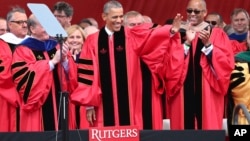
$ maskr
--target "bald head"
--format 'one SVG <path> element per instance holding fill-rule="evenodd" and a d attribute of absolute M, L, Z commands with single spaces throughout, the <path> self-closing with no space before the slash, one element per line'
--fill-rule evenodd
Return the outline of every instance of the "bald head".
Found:
<path fill-rule="evenodd" d="M 207 14 L 206 4 L 204 0 L 189 0 L 188 4 L 186 10 L 187 8 L 187 20 L 192 26 L 196 26 L 202 23 L 203 21 L 204 23 L 204 19 Z"/>
<path fill-rule="evenodd" d="M 205 9 L 203 10 L 208 10 L 206 8 L 206 4 L 205 0 L 189 0 L 188 5 L 192 4 L 190 5 L 192 5 L 196 3 L 196 4 L 200 6 L 200 8 Z"/>
<path fill-rule="evenodd" d="M 86 36 L 90 36 L 89 35 L 94 33 L 100 30 L 95 26 L 89 26 L 84 29 L 85 37 L 86 38 L 88 37 Z"/>
<path fill-rule="evenodd" d="M 86 18 L 88 19 L 89 19 L 89 20 L 92 24 L 94 26 L 97 28 L 99 28 L 98 23 L 95 19 L 90 17 L 91 18 Z"/>
<path fill-rule="evenodd" d="M 152 19 L 148 16 L 147 15 L 143 15 L 144 21 L 147 23 L 152 23 Z"/>

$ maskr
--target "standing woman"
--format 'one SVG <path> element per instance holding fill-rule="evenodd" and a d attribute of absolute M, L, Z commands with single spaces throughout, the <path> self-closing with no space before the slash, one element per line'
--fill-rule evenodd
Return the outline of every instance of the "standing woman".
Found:
<path fill-rule="evenodd" d="M 70 26 L 66 31 L 68 35 L 66 42 L 68 43 L 70 52 L 71 52 L 72 56 L 77 64 L 79 57 L 79 56 L 83 46 L 86 36 L 96 31 L 98 31 L 98 29 L 93 27 L 88 29 L 84 30 L 78 25 L 75 24 L 75 25 Z M 81 129 L 87 128 L 89 127 L 89 123 L 86 119 L 86 107 L 82 106 L 81 107 L 77 105 L 76 104 L 75 110 L 76 108 L 76 121 L 77 127 L 79 127 Z"/>
<path fill-rule="evenodd" d="M 84 41 L 84 32 L 80 26 L 76 25 L 71 25 L 73 26 L 68 27 L 66 31 L 68 35 L 66 41 L 69 45 L 69 49 L 76 63 L 78 62 L 79 55 L 83 45 Z M 88 123 L 85 117 L 83 117 L 80 121 L 80 115 L 86 115 L 86 111 L 84 106 L 81 107 L 77 105 L 75 106 L 76 114 L 76 122 L 77 128 L 84 128 L 88 127 Z"/>

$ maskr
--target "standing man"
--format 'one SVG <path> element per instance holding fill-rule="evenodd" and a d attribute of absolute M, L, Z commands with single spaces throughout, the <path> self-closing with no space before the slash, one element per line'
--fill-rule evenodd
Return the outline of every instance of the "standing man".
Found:
<path fill-rule="evenodd" d="M 63 1 L 60 1 L 56 3 L 53 8 L 53 13 L 54 15 L 60 23 L 64 29 L 66 29 L 71 26 L 71 22 L 73 17 L 74 11 L 72 6 L 68 3 Z"/>
<path fill-rule="evenodd" d="M 16 90 L 16 88 L 13 82 L 11 73 L 11 69 L 12 55 L 16 45 L 20 43 L 21 41 L 27 37 L 27 31 L 28 33 L 27 24 L 27 17 L 25 12 L 23 8 L 17 7 L 15 7 L 7 13 L 7 23 L 9 31 L 8 33 L 3 34 L 0 38 L 0 48 L 1 46 L 0 53 L 0 110 L 2 114 L 0 114 L 0 131 L 3 132 L 11 132 L 18 131 L 19 129 L 19 96 Z"/>
<path fill-rule="evenodd" d="M 189 0 L 186 11 L 187 13 L 187 20 L 188 24 L 185 29 L 186 31 L 186 38 L 182 38 L 185 52 L 185 66 L 183 80 L 179 82 L 183 85 L 182 89 L 171 95 L 167 92 L 168 98 L 167 104 L 169 108 L 168 111 L 171 123 L 171 129 L 202 129 L 206 130 L 210 129 L 214 130 L 218 130 L 222 129 L 222 125 L 224 109 L 224 97 L 227 93 L 231 73 L 234 67 L 234 57 L 231 48 L 231 44 L 227 36 L 223 30 L 219 28 L 211 28 L 204 20 L 207 13 L 206 4 L 205 0 Z"/>
<path fill-rule="evenodd" d="M 175 50 L 174 54 L 184 53 L 182 46 L 176 46 L 179 40 L 179 36 L 175 34 L 179 29 L 182 17 L 178 14 L 175 19 L 174 26 L 164 26 L 160 28 L 151 29 L 152 24 L 146 24 L 132 28 L 125 28 L 122 26 L 123 22 L 123 7 L 118 1 L 112 0 L 105 3 L 103 10 L 102 18 L 106 23 L 105 27 L 101 28 L 100 31 L 88 36 L 85 43 L 82 51 L 80 55 L 78 71 L 78 86 L 71 96 L 71 99 L 78 104 L 92 106 L 87 111 L 87 119 L 92 126 L 100 126 L 98 127 L 110 126 L 136 125 L 139 129 L 143 129 L 142 108 L 142 77 L 140 69 L 140 56 L 149 67 L 151 72 L 159 74 L 157 78 L 162 78 L 161 72 L 165 66 L 168 66 L 173 63 L 171 59 L 176 60 L 175 64 L 184 63 L 179 60 L 183 60 L 184 56 L 177 58 L 170 56 L 166 50 Z M 160 84 L 155 81 L 157 87 L 154 88 L 157 90 L 162 91 L 164 84 Z"/>
<path fill-rule="evenodd" d="M 32 37 L 27 38 L 20 44 L 16 48 L 13 54 L 13 59 L 11 68 L 13 73 L 13 79 L 17 90 L 21 98 L 20 103 L 20 131 L 45 131 L 54 130 L 58 131 L 61 126 L 59 121 L 64 116 L 57 111 L 62 108 L 59 104 L 61 100 L 60 101 L 61 92 L 66 91 L 70 92 L 69 81 L 76 78 L 76 67 L 74 62 L 73 57 L 69 56 L 68 44 L 62 44 L 62 51 L 59 49 L 57 41 L 51 39 L 34 15 L 31 15 L 28 22 L 28 27 Z M 69 129 L 75 129 L 74 110 L 71 110 L 71 105 L 69 101 Z"/>

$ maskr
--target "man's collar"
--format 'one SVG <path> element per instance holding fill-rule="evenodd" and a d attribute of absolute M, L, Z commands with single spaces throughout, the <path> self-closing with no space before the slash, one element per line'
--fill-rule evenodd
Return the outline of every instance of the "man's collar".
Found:
<path fill-rule="evenodd" d="M 9 33 L 6 33 L 0 36 L 0 40 L 1 39 L 8 43 L 15 44 L 16 45 L 20 43 L 25 39 L 30 36 L 26 35 L 24 38 L 20 38 L 16 37 L 13 33 L 7 32 Z"/>
<path fill-rule="evenodd" d="M 112 36 L 114 32 L 110 31 L 107 27 L 108 26 L 105 26 L 105 30 L 109 36 Z"/>
<path fill-rule="evenodd" d="M 190 28 L 198 32 L 202 30 L 208 26 L 209 26 L 209 24 L 203 21 L 204 22 L 202 22 L 199 24 L 195 26 L 191 26 Z M 183 29 L 187 29 L 186 30 L 189 28 L 188 22 L 187 22 L 181 25 L 182 30 Z"/>

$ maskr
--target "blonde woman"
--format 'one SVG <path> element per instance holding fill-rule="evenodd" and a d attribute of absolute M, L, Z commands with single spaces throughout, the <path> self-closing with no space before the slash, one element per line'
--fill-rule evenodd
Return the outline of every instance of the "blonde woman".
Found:
<path fill-rule="evenodd" d="M 66 33 L 67 31 L 68 36 L 66 40 L 66 42 L 68 42 L 70 48 L 70 52 L 71 52 L 73 56 L 75 61 L 77 62 L 78 60 L 79 55 L 83 45 L 84 44 L 85 36 L 83 29 L 78 25 L 73 25 L 68 28 L 67 27 Z"/>
<path fill-rule="evenodd" d="M 78 62 L 78 59 L 84 43 L 86 37 L 91 34 L 99 30 L 97 28 L 93 26 L 87 27 L 87 28 L 83 30 L 79 25 L 73 25 L 68 28 L 67 27 L 66 33 L 67 31 L 68 36 L 66 40 L 69 46 L 69 49 L 76 63 Z M 86 111 L 85 107 L 81 106 L 76 106 L 76 122 L 77 126 L 81 129 L 84 129 L 89 127 L 89 123 L 86 119 Z"/>

